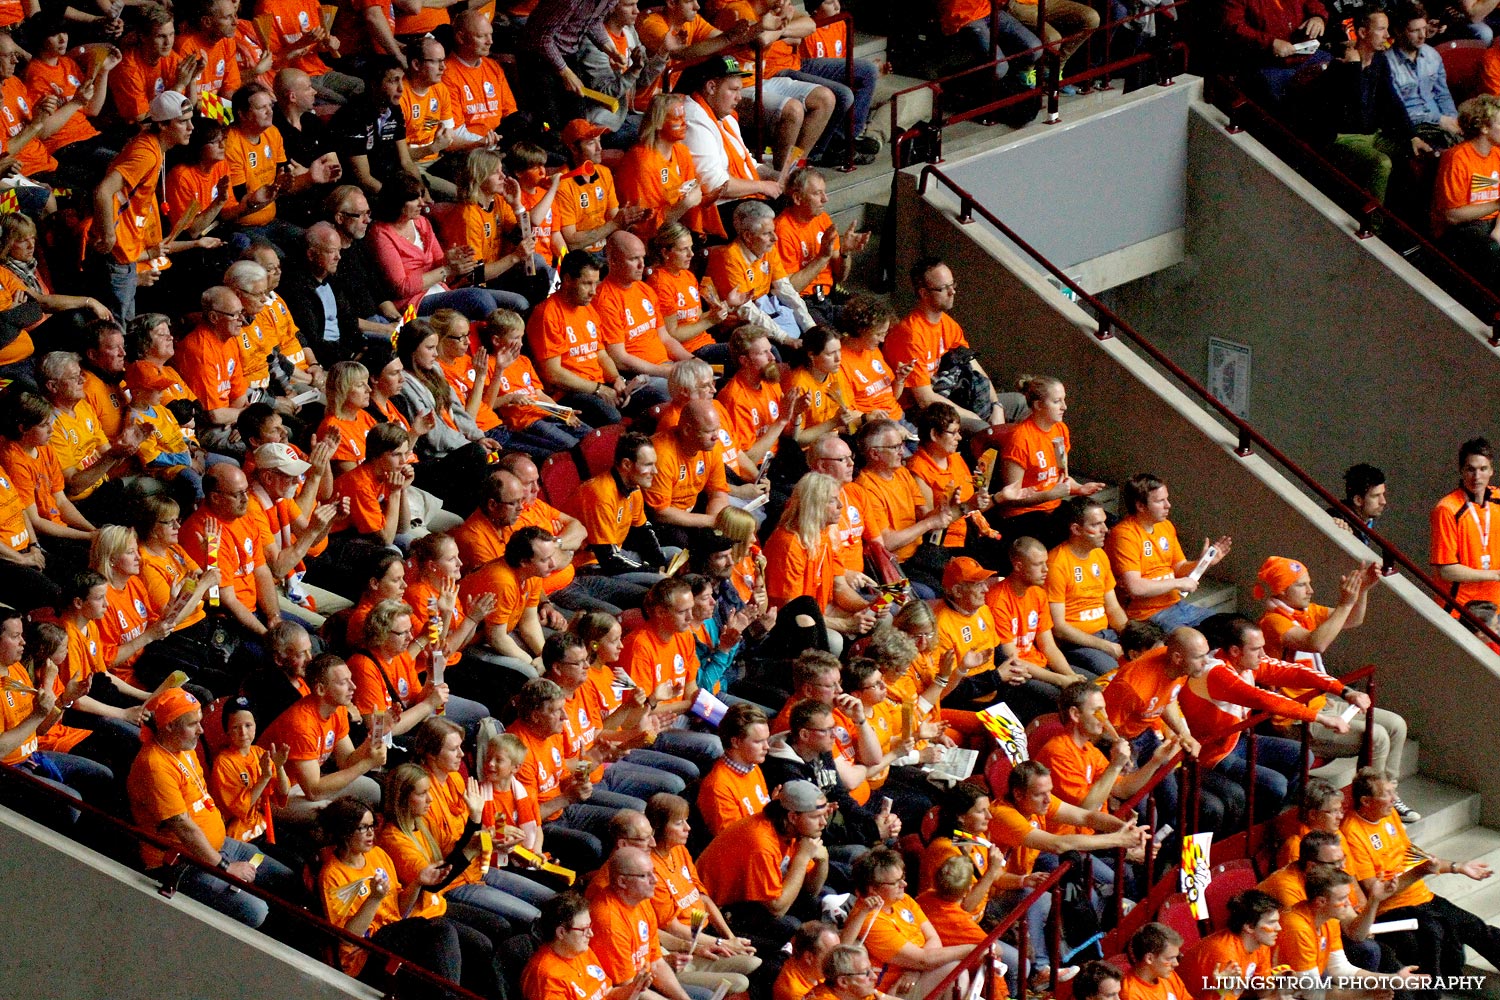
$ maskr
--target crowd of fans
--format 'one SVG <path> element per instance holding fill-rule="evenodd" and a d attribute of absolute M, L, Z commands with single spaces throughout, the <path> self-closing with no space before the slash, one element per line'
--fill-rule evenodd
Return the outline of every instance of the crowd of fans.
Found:
<path fill-rule="evenodd" d="M 1180 839 L 1117 807 L 1152 783 L 1160 816 L 1180 815 L 1179 751 L 1202 772 L 1200 829 L 1234 829 L 1253 782 L 1258 819 L 1293 801 L 1303 762 L 1285 730 L 1232 731 L 1252 710 L 1310 724 L 1319 756 L 1356 755 L 1370 702 L 1324 668 L 1323 655 L 1366 616 L 1375 565 L 1346 573 L 1333 606 L 1317 605 L 1303 564 L 1268 554 L 1258 573 L 1259 616 L 1214 615 L 1191 598 L 1232 540 L 1179 541 L 1166 482 L 1147 472 L 1122 483 L 1116 518 L 1071 463 L 1066 388 L 1046 375 L 997 389 L 953 315 L 958 280 L 937 258 L 915 265 L 909 313 L 842 285 L 869 236 L 831 223 L 822 172 L 850 136 L 864 157 L 873 67 L 843 86 L 844 30 L 775 0 L 673 1 L 643 16 L 633 0 L 543 0 L 506 9 L 458 2 L 62 5 L 0 4 L 0 110 L 7 122 L 0 219 L 0 623 L 0 760 L 54 787 L 51 797 L 6 784 L 6 800 L 103 845 L 80 801 L 128 818 L 153 836 L 130 860 L 153 872 L 190 857 L 183 893 L 307 948 L 265 901 L 209 873 L 220 868 L 484 994 L 582 1000 L 713 995 L 924 998 L 1068 852 L 1096 851 L 1078 907 L 1097 922 L 1111 897 L 1141 898 L 1147 840 L 1171 858 Z M 1417 917 L 1420 929 L 1348 953 L 1363 968 L 1454 972 L 1465 941 L 1488 953 L 1494 931 L 1391 870 L 1414 814 L 1396 794 L 1406 722 L 1374 709 L 1374 766 L 1355 783 L 1344 878 L 1307 866 L 1305 895 L 1282 904 L 1315 938 L 1330 918 L 1364 944 L 1373 903 Z M 1460 455 L 1462 487 L 1433 510 L 1433 562 L 1473 612 L 1496 615 L 1500 548 L 1489 536 L 1491 446 L 1476 439 Z M 1003 701 L 1035 741 L 998 788 L 944 773 L 970 749 L 977 776 L 998 749 L 981 713 Z M 1132 942 L 1132 969 L 1067 967 L 1089 996 L 1171 975 L 1171 933 Z M 1348 477 L 1359 533 L 1384 512 L 1384 475 L 1360 465 Z M 1038 983 L 1054 973 L 1044 896 L 1023 920 Z M 1304 790 L 1306 865 L 1332 865 L 1313 786 Z M 1270 912 L 1252 898 L 1235 919 L 1247 954 Z M 327 956 L 353 976 L 386 976 L 358 947 Z M 762 46 L 763 121 L 743 96 Z M 562 466 L 572 487 L 542 486 Z"/>

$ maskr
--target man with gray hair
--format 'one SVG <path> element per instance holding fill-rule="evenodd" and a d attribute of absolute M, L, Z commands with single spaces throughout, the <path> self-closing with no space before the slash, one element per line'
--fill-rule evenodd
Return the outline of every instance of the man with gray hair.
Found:
<path fill-rule="evenodd" d="M 139 424 L 127 424 L 113 442 L 104 434 L 99 419 L 92 406 L 84 397 L 84 381 L 80 358 L 76 353 L 55 351 L 42 357 L 39 369 L 44 394 L 53 407 L 55 416 L 49 444 L 63 473 L 66 497 L 76 504 L 93 495 L 106 480 L 123 473 L 128 462 L 145 439 L 148 429 Z"/>
<path fill-rule="evenodd" d="M 343 294 L 343 286 L 334 279 L 342 261 L 344 245 L 339 231 L 332 222 L 319 221 L 307 229 L 305 255 L 299 266 L 294 266 L 283 290 L 287 307 L 298 330 L 308 343 L 316 344 L 321 356 L 331 362 L 353 352 L 360 339 L 360 320 Z"/>
<path fill-rule="evenodd" d="M 222 446 L 227 443 L 228 431 L 251 399 L 239 333 L 244 322 L 245 310 L 235 289 L 222 285 L 206 288 L 200 297 L 201 315 L 199 325 L 183 339 L 174 356 L 177 369 L 202 406 L 207 420 L 219 434 L 219 441 L 210 443 L 212 436 L 200 427 L 200 438 L 206 447 Z M 262 276 L 265 272 L 256 265 Z"/>
<path fill-rule="evenodd" d="M 763 327 L 774 343 L 784 347 L 798 346 L 801 333 L 815 324 L 800 295 L 788 278 L 778 252 L 774 211 L 764 201 L 745 200 L 736 206 L 733 213 L 734 242 L 710 249 L 705 280 L 720 299 L 727 299 L 732 292 L 739 291 L 746 300 L 736 311 L 741 320 Z"/>
<path fill-rule="evenodd" d="M 679 981 L 672 966 L 663 956 L 659 936 L 659 920 L 651 903 L 658 877 L 650 853 L 641 847 L 625 846 L 613 851 L 607 864 L 608 886 L 590 900 L 590 913 L 594 926 L 593 948 L 600 965 L 613 983 L 628 983 L 641 973 L 649 971 L 651 991 L 668 1000 L 691 1000 Z"/>

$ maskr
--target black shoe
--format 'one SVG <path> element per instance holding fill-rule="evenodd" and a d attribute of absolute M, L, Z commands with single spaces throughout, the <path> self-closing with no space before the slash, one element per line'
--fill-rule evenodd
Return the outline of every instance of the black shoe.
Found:
<path fill-rule="evenodd" d="M 841 148 L 838 152 L 830 151 L 826 152 L 814 160 L 809 161 L 814 166 L 826 169 L 835 169 L 844 167 L 846 158 L 845 151 Z M 862 166 L 874 163 L 877 158 L 877 153 L 861 152 L 857 145 L 852 163 L 856 166 Z"/>
<path fill-rule="evenodd" d="M 866 133 L 857 137 L 854 143 L 856 153 L 866 153 L 877 157 L 884 147 L 884 141 L 878 136 Z"/>

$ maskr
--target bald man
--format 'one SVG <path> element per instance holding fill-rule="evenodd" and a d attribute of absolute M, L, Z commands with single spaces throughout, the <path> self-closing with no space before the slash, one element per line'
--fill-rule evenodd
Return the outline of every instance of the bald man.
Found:
<path fill-rule="evenodd" d="M 242 303 L 233 289 L 220 285 L 206 288 L 200 296 L 201 319 L 199 324 L 178 346 L 174 359 L 175 366 L 202 406 L 215 434 L 200 425 L 197 429 L 200 440 L 208 447 L 221 447 L 228 442 L 227 432 L 249 401 L 249 391 L 239 334 L 246 318 Z"/>
<path fill-rule="evenodd" d="M 668 378 L 675 363 L 692 357 L 666 329 L 654 289 L 643 281 L 646 251 L 644 243 L 631 233 L 621 230 L 610 235 L 606 243 L 607 274 L 601 281 L 593 303 L 602 318 L 602 341 L 608 354 L 624 377 L 645 376 L 650 380 L 632 398 L 640 401 L 650 396 L 649 406 L 664 402 L 670 398 Z"/>
<path fill-rule="evenodd" d="M 281 620 L 276 584 L 268 562 L 262 523 L 249 514 L 249 480 L 237 465 L 216 464 L 209 466 L 204 476 L 204 497 L 201 506 L 180 526 L 180 544 L 200 567 L 216 566 L 220 572 L 219 601 L 227 625 L 237 625 L 245 640 L 262 637 Z M 217 544 L 211 545 L 208 537 L 217 529 Z"/>
<path fill-rule="evenodd" d="M 340 265 L 343 249 L 341 237 L 332 222 L 320 221 L 308 228 L 305 239 L 305 257 L 300 261 L 289 258 L 281 290 L 293 322 L 308 345 L 314 345 L 318 356 L 330 364 L 346 354 L 359 340 L 358 320 L 333 278 Z"/>
<path fill-rule="evenodd" d="M 693 399 L 684 404 L 678 424 L 669 430 L 658 432 L 651 440 L 657 454 L 657 472 L 650 487 L 644 489 L 645 502 L 663 537 L 663 543 L 686 547 L 692 533 L 712 531 L 718 512 L 729 504 L 729 491 L 723 463 L 719 411 L 713 400 Z"/>

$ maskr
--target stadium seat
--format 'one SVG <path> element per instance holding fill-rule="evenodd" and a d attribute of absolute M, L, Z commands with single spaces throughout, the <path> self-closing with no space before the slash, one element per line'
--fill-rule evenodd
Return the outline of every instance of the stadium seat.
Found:
<path fill-rule="evenodd" d="M 616 443 L 626 430 L 622 424 L 613 424 L 590 432 L 579 444 L 578 451 L 582 461 L 582 473 L 586 479 L 603 474 L 612 467 Z"/>
<path fill-rule="evenodd" d="M 1258 881 L 1252 861 L 1246 858 L 1240 858 L 1212 867 L 1211 880 L 1205 893 L 1209 909 L 1209 918 L 1213 930 L 1224 929 L 1227 921 L 1227 907 L 1229 899 L 1241 892 L 1255 887 Z"/>
<path fill-rule="evenodd" d="M 937 825 L 940 811 L 937 806 L 933 806 L 924 814 L 920 826 L 920 835 L 923 843 L 930 842 L 937 832 Z"/>
<path fill-rule="evenodd" d="M 1478 94 L 1481 89 L 1481 77 L 1485 44 L 1475 39 L 1461 39 L 1439 43 L 1435 47 L 1442 59 L 1449 87 L 1456 104 Z"/>
<path fill-rule="evenodd" d="M 540 484 L 543 495 L 549 504 L 571 516 L 578 517 L 581 509 L 578 501 L 581 482 L 578 469 L 571 456 L 564 452 L 553 455 L 544 462 L 539 471 Z"/>
<path fill-rule="evenodd" d="M 1199 925 L 1192 913 L 1186 893 L 1178 893 L 1168 897 L 1157 914 L 1157 921 L 1177 931 L 1184 939 L 1182 947 L 1185 951 L 1200 939 Z"/>
<path fill-rule="evenodd" d="M 976 461 L 989 449 L 1002 450 L 1014 432 L 1015 424 L 1003 424 L 998 426 L 994 426 L 981 433 L 974 435 L 970 442 L 971 458 Z"/>
<path fill-rule="evenodd" d="M 992 801 L 1005 797 L 1009 777 L 1013 767 L 1005 753 L 997 750 L 991 753 L 985 767 L 984 776 L 990 790 Z"/>
<path fill-rule="evenodd" d="M 1032 753 L 1056 736 L 1064 732 L 1064 728 L 1056 713 L 1046 713 L 1033 720 L 1027 728 L 1027 745 Z"/>

